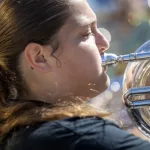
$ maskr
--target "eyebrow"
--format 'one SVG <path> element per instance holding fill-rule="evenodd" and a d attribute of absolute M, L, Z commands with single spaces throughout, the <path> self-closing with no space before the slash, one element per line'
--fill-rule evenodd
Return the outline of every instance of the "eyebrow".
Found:
<path fill-rule="evenodd" d="M 96 17 L 93 17 L 89 18 L 85 16 L 82 16 L 78 17 L 78 19 L 76 19 L 80 21 L 76 23 L 79 24 L 81 25 L 79 26 L 85 26 L 93 24 L 97 22 L 97 21 Z"/>

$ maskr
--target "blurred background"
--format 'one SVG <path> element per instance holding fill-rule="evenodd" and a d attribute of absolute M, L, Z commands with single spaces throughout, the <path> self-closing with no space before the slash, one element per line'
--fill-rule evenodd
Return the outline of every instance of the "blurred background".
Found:
<path fill-rule="evenodd" d="M 98 27 L 99 29 L 105 36 L 110 42 L 110 47 L 107 51 L 107 52 L 114 53 L 118 55 L 130 53 L 135 52 L 137 48 L 143 44 L 150 39 L 150 0 L 87 0 L 90 5 L 96 14 L 97 15 Z M 128 117 L 124 106 L 122 102 L 122 82 L 123 76 L 126 66 L 126 64 L 121 64 L 114 68 L 109 68 L 108 73 L 111 79 L 111 81 L 109 89 L 97 97 L 98 98 L 93 99 L 93 104 L 94 102 L 97 106 L 101 106 L 105 107 L 110 108 L 112 112 L 115 112 L 117 120 L 123 120 L 125 126 L 129 126 L 131 125 L 131 121 Z M 102 104 L 102 100 L 104 101 Z"/>

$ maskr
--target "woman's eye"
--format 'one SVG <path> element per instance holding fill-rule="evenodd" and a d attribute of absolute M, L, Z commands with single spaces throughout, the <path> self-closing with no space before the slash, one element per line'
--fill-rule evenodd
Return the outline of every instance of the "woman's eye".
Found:
<path fill-rule="evenodd" d="M 89 33 L 83 34 L 83 37 L 87 38 L 91 36 L 93 36 L 95 35 L 91 32 L 87 32 Z"/>

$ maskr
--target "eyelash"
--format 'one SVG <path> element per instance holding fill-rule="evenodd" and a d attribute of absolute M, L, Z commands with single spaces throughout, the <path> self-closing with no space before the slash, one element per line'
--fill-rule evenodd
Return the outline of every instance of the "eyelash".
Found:
<path fill-rule="evenodd" d="M 87 34 L 83 35 L 83 37 L 88 38 L 91 36 L 94 36 L 94 33 L 92 32 L 88 32 Z"/>

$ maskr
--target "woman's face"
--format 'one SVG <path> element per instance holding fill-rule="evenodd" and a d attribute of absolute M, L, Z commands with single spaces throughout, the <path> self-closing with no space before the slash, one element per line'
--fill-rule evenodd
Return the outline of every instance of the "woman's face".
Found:
<path fill-rule="evenodd" d="M 109 82 L 109 80 L 105 70 L 102 66 L 102 62 L 100 54 L 104 52 L 109 46 L 109 44 L 105 38 L 98 30 L 96 24 L 96 17 L 94 13 L 91 9 L 88 4 L 85 0 L 70 0 L 71 13 L 72 13 L 70 17 L 66 23 L 62 26 L 57 35 L 57 39 L 59 43 L 59 47 L 53 55 L 58 58 L 56 59 L 52 56 L 47 57 L 47 62 L 51 67 L 51 71 L 41 76 L 41 80 L 43 80 L 44 86 L 42 84 L 42 89 L 46 88 L 51 94 L 58 95 L 56 94 L 65 95 L 70 95 L 88 97 L 93 97 L 97 95 L 107 89 Z"/>
<path fill-rule="evenodd" d="M 96 24 L 96 17 L 94 13 L 89 6 L 85 0 L 71 0 L 72 8 L 72 15 L 69 19 L 67 23 L 62 27 L 58 34 L 59 47 L 57 50 L 59 54 L 57 56 L 61 64 L 60 68 L 56 67 L 54 71 L 54 76 L 53 78 L 55 82 L 60 90 L 66 93 L 72 93 L 76 95 L 89 96 L 94 96 L 104 91 L 108 86 L 108 78 L 104 69 L 102 66 L 102 62 L 101 58 L 100 53 L 104 51 L 108 48 L 109 44 L 105 38 L 98 30 Z"/>

